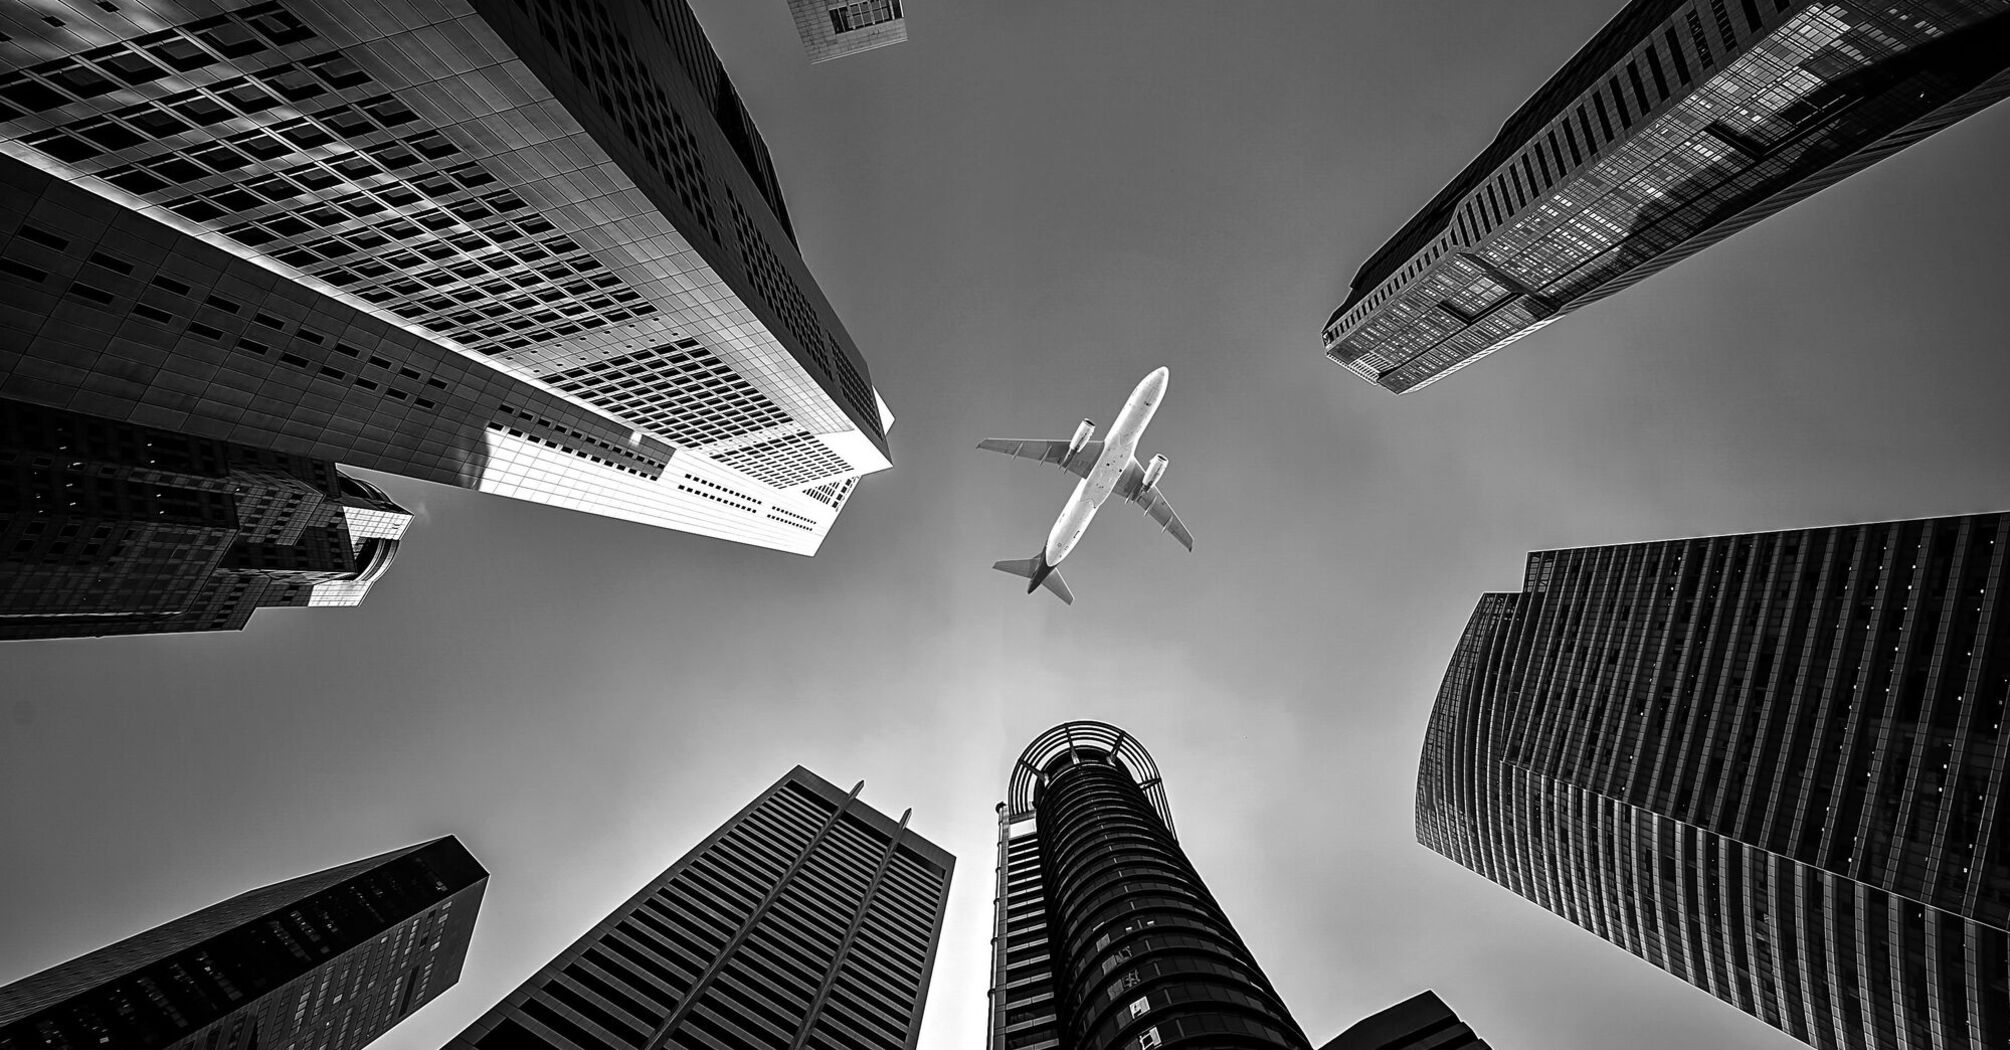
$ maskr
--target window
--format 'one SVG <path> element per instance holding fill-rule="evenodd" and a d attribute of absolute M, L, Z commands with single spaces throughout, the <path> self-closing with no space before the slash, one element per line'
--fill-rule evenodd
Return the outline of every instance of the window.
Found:
<path fill-rule="evenodd" d="M 861 0 L 829 8 L 827 12 L 835 33 L 842 34 L 866 28 L 902 17 L 899 0 Z"/>
<path fill-rule="evenodd" d="M 1128 1011 L 1130 1018 L 1134 1019 L 1141 1016 L 1148 1011 L 1149 1007 L 1148 997 L 1140 997 L 1129 1004 Z"/>
<path fill-rule="evenodd" d="M 1141 1050 L 1154 1050 L 1163 1044 L 1157 1026 L 1153 1026 L 1139 1035 L 1138 1045 Z"/>

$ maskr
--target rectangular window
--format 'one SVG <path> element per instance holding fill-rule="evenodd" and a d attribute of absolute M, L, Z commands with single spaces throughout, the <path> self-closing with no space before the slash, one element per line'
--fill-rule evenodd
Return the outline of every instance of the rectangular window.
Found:
<path fill-rule="evenodd" d="M 1634 89 L 1634 94 L 1643 118 L 1652 109 L 1636 62 L 1630 62 L 1626 65 L 1631 85 Z"/>
<path fill-rule="evenodd" d="M 1616 75 L 1608 78 L 1607 86 L 1610 90 L 1611 96 L 1618 112 L 1622 129 L 1630 129 L 1633 119 L 1632 114 L 1625 101 L 1623 92 Z"/>
<path fill-rule="evenodd" d="M 1679 81 L 1683 85 L 1689 85 L 1692 81 L 1691 74 L 1686 59 L 1681 50 L 1674 28 L 1670 26 L 1664 30 L 1664 41 L 1674 63 Z M 1650 61 L 1654 65 L 1658 83 L 1660 80 L 1661 73 L 1658 61 L 1654 61 L 1650 50 Z M 1689 16 L 1693 23 L 1694 16 L 1692 11 Z M 1664 83 L 1664 95 L 1666 91 Z"/>
<path fill-rule="evenodd" d="M 1614 136 L 1603 94 L 1594 91 L 1593 99 L 1604 141 L 1609 142 L 1613 140 Z"/>

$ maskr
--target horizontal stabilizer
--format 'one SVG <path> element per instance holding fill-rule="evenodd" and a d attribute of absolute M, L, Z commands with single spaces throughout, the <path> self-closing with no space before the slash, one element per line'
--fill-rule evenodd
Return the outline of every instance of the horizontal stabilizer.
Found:
<path fill-rule="evenodd" d="M 1049 571 L 1042 583 L 1044 587 L 1055 595 L 1066 604 L 1073 605 L 1073 595 L 1058 571 Z"/>
<path fill-rule="evenodd" d="M 1039 559 L 1002 560 L 994 563 L 993 569 L 1029 579 L 1035 575 L 1039 565 Z"/>

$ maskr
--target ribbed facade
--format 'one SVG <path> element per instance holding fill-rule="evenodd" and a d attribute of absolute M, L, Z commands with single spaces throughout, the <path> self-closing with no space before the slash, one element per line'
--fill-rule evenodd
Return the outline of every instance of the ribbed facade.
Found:
<path fill-rule="evenodd" d="M 989 1050 L 1149 1050 L 1178 1046 L 1308 1048 L 1304 1035 L 1179 847 L 1158 773 L 1148 753 L 1123 731 L 1101 723 L 1077 722 L 1056 727 L 1035 740 L 1014 767 L 1008 803 L 1001 804 Z"/>
<path fill-rule="evenodd" d="M 0 361 L 0 396 L 800 553 L 814 553 L 838 511 L 806 490 L 887 468 L 886 415 L 862 358 L 802 261 L 770 154 L 685 0 L 341 0 L 333 3 L 160 0 L 146 4 L 0 8 Z"/>
<path fill-rule="evenodd" d="M 1427 385 L 1571 312 L 1631 285 L 1997 101 L 2010 89 L 2010 0 L 1633 0 L 1507 121 L 1493 143 L 1361 267 L 1321 334 L 1327 358 L 1398 394 Z"/>
<path fill-rule="evenodd" d="M 603 920 L 448 1044 L 456 1050 L 906 1050 L 915 1047 L 954 862 L 946 852 L 858 800 L 861 783 L 848 794 L 798 766 L 701 844 Z"/>
<path fill-rule="evenodd" d="M 333 463 L 0 399 L 0 640 L 242 629 L 256 610 L 267 607 L 357 605 L 392 563 L 411 516 L 372 484 L 342 473 Z"/>
<path fill-rule="evenodd" d="M 458 981 L 488 875 L 456 839 L 449 837 L 256 889 L 0 988 L 0 1050 L 308 1050 L 359 1050 Z"/>
<path fill-rule="evenodd" d="M 1426 991 L 1362 1020 L 1324 1045 L 1320 1050 L 1491 1050 L 1490 1046 L 1467 1025 L 1434 992 Z"/>
<path fill-rule="evenodd" d="M 1824 1048 L 1995 1050 L 2010 1044 L 2010 831 L 2003 814 L 2010 745 L 2002 724 L 2010 689 L 2009 514 L 1989 514 L 1532 553 L 1522 592 L 1483 596 L 1451 660 L 1426 734 L 1419 775 L 1416 830 L 1421 843 L 1809 1044 Z"/>

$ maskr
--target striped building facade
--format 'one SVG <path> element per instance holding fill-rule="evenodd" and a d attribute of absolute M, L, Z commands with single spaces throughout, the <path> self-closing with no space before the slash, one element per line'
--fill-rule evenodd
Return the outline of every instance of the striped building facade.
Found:
<path fill-rule="evenodd" d="M 2010 514 L 2000 513 L 1539 552 L 1529 557 L 1522 591 L 1484 595 L 1468 623 L 1442 684 L 1422 748 L 1416 810 L 1419 842 L 1816 1048 L 1990 1050 L 2010 1045 L 2010 827 L 2003 815 L 2010 746 L 2002 725 L 2010 686 Z"/>
<path fill-rule="evenodd" d="M 862 782 L 848 794 L 798 766 L 659 877 L 653 880 L 448 1044 L 461 1050 L 914 1050 L 941 927 L 954 859 L 943 850 L 858 800 Z"/>
<path fill-rule="evenodd" d="M 1426 386 L 1580 308 L 1613 294 L 2003 98 L 2010 83 L 2010 0 L 1632 0 L 1504 123 L 1496 139 L 1361 267 L 1321 333 L 1327 358 L 1396 394 Z"/>
<path fill-rule="evenodd" d="M 1309 1048 L 1309 1043 L 1177 843 L 1162 781 L 1150 754 L 1122 729 L 1099 722 L 1071 722 L 1049 729 L 1028 746 L 1011 772 L 1007 801 L 1000 804 L 988 1050 L 1159 1050 L 1163 1047 Z"/>

